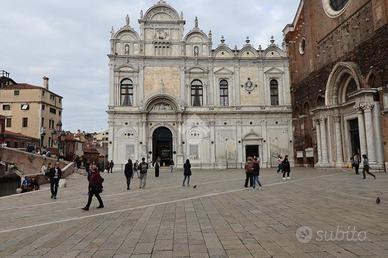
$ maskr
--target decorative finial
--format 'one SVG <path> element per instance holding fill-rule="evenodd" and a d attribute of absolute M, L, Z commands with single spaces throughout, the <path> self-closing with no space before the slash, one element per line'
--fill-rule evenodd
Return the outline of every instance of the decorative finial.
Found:
<path fill-rule="evenodd" d="M 258 50 L 261 51 L 262 51 L 262 47 L 263 46 L 259 45 Z"/>
<path fill-rule="evenodd" d="M 248 35 L 246 38 L 246 44 L 249 44 L 250 43 L 250 39 Z"/>
<path fill-rule="evenodd" d="M 144 13 L 143 15 L 143 10 L 141 10 L 140 13 L 140 18 L 143 19 Z"/>
<path fill-rule="evenodd" d="M 271 36 L 271 40 L 270 41 L 272 45 L 273 45 L 275 41 L 274 36 Z"/>
<path fill-rule="evenodd" d="M 225 43 L 225 39 L 223 35 L 221 36 L 221 40 L 220 40 L 223 45 Z"/>
<path fill-rule="evenodd" d="M 237 52 L 238 48 L 236 44 L 234 47 L 234 51 L 235 49 Z"/>
<path fill-rule="evenodd" d="M 209 30 L 208 36 L 211 41 L 212 38 L 212 32 L 213 31 Z"/>
<path fill-rule="evenodd" d="M 115 33 L 114 28 L 112 25 L 111 29 L 110 34 L 111 32 L 111 38 L 113 38 Z"/>
<path fill-rule="evenodd" d="M 198 17 L 195 17 L 195 28 L 198 28 Z"/>
<path fill-rule="evenodd" d="M 130 21 L 130 19 L 128 14 L 127 14 L 125 19 L 127 27 L 128 25 L 129 27 Z"/>
<path fill-rule="evenodd" d="M 184 11 L 181 11 L 180 18 L 182 21 L 184 17 L 183 12 Z"/>

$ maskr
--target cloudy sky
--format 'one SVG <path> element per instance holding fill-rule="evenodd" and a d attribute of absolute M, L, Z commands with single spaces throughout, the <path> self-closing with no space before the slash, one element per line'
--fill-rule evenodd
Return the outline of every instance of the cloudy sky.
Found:
<path fill-rule="evenodd" d="M 44 74 L 50 78 L 50 89 L 64 97 L 63 106 L 63 123 L 66 130 L 100 131 L 107 127 L 106 109 L 108 100 L 108 59 L 110 31 L 112 25 L 116 30 L 125 23 L 124 17 L 129 14 L 132 26 L 138 31 L 138 21 L 140 10 L 146 10 L 158 0 L 15 0 L 1 0 L 0 31 L 1 35 L 0 46 L 0 69 L 8 70 L 15 81 L 41 85 Z M 179 11 L 183 11 L 186 22 L 186 32 L 193 27 L 194 17 L 198 15 L 200 28 L 206 32 L 213 30 L 213 46 L 217 46 L 221 35 L 225 36 L 226 41 L 231 47 L 244 45 L 245 37 L 249 35 L 255 47 L 268 45 L 270 36 L 274 35 L 278 45 L 282 40 L 282 30 L 286 24 L 292 22 L 299 0 L 238 0 L 168 0 L 167 2 Z"/>

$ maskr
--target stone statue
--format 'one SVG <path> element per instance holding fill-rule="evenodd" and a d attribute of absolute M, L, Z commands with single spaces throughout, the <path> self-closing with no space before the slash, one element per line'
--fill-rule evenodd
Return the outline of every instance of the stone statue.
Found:
<path fill-rule="evenodd" d="M 125 20 L 126 20 L 126 24 L 128 27 L 130 23 L 130 19 L 128 14 L 127 14 Z"/>

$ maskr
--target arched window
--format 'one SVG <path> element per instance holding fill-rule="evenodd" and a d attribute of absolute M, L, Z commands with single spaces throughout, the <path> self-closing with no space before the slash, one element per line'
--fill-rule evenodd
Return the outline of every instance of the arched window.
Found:
<path fill-rule="evenodd" d="M 191 84 L 191 100 L 192 106 L 202 106 L 203 104 L 203 85 L 201 81 L 199 80 L 193 80 Z"/>
<path fill-rule="evenodd" d="M 358 88 L 355 80 L 352 78 L 348 83 L 347 87 L 346 88 L 345 97 L 345 101 L 347 101 L 349 99 L 350 95 L 356 91 L 357 91 Z"/>
<path fill-rule="evenodd" d="M 121 106 L 132 106 L 133 102 L 133 84 L 132 80 L 128 79 L 123 79 L 120 84 L 120 92 Z"/>
<path fill-rule="evenodd" d="M 228 86 L 228 81 L 226 80 L 221 80 L 219 84 L 220 86 L 220 105 L 223 106 L 229 106 Z"/>
<path fill-rule="evenodd" d="M 278 81 L 274 79 L 270 81 L 270 91 L 271 105 L 275 106 L 279 105 L 279 98 L 278 85 Z"/>

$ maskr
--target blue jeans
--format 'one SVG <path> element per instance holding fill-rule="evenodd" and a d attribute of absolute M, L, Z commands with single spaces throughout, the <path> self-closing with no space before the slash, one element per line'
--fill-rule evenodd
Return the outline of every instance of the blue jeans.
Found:
<path fill-rule="evenodd" d="M 262 186 L 259 180 L 259 176 L 257 175 L 253 175 L 253 181 L 252 179 L 253 183 L 252 185 L 254 189 L 255 187 L 256 189 L 256 181 L 257 183 L 261 188 Z"/>
<path fill-rule="evenodd" d="M 190 175 L 184 175 L 183 185 L 185 185 L 185 182 L 187 178 L 187 183 L 189 186 L 190 182 Z"/>

